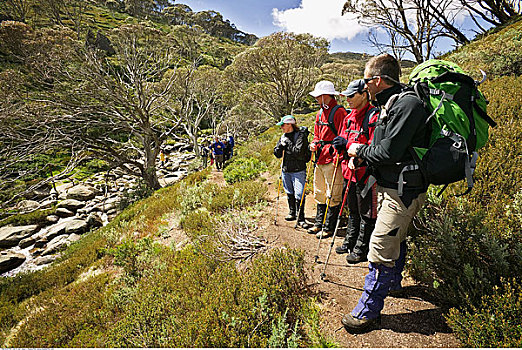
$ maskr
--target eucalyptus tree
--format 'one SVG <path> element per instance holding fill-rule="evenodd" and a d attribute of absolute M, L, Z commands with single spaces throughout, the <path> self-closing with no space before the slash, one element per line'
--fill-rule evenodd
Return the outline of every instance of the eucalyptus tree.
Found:
<path fill-rule="evenodd" d="M 171 116 L 178 126 L 179 124 L 192 141 L 193 148 L 196 154 L 199 155 L 198 139 L 201 123 L 205 120 L 221 120 L 225 113 L 225 107 L 222 101 L 222 90 L 223 72 L 214 67 L 204 65 L 198 67 L 198 60 L 189 66 L 180 68 L 173 74 L 173 88 L 174 92 L 168 104 Z"/>
<path fill-rule="evenodd" d="M 158 181 L 155 162 L 163 142 L 176 126 L 167 109 L 169 101 L 173 95 L 174 73 L 180 60 L 175 40 L 161 31 L 141 25 L 126 25 L 112 30 L 108 35 L 117 54 L 110 56 L 104 51 L 84 45 L 76 40 L 73 32 L 67 28 L 55 29 L 44 29 L 27 38 L 23 60 L 33 73 L 35 88 L 27 98 L 27 105 L 37 111 L 33 123 L 37 129 L 47 130 L 60 137 L 63 147 L 73 147 L 79 152 L 87 152 L 93 157 L 107 161 L 113 167 L 121 167 L 126 173 L 141 178 L 148 187 L 157 189 L 161 187 Z M 39 142 L 46 142 L 43 137 Z"/>
<path fill-rule="evenodd" d="M 235 91 L 236 95 L 248 94 L 251 103 L 275 120 L 280 119 L 281 115 L 292 113 L 317 80 L 320 73 L 319 68 L 324 62 L 329 44 L 326 39 L 318 38 L 308 34 L 299 34 L 278 32 L 260 39 L 250 48 L 236 56 L 233 62 L 226 70 L 227 74 L 231 76 L 237 83 Z"/>

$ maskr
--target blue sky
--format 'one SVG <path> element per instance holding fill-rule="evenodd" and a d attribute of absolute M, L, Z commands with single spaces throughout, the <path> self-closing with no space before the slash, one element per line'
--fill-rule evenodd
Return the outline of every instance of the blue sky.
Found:
<path fill-rule="evenodd" d="M 330 52 L 354 52 L 376 54 L 375 49 L 371 48 L 367 42 L 367 28 L 360 26 L 355 19 L 347 16 L 340 16 L 345 0 L 240 0 L 236 1 L 230 0 L 179 0 L 179 3 L 187 4 L 193 11 L 212 10 L 220 12 L 225 19 L 229 19 L 239 29 L 245 32 L 254 34 L 260 37 L 279 31 L 284 31 L 300 33 L 310 33 L 316 36 L 324 37 L 330 41 Z M 440 53 L 451 50 L 451 42 L 447 40 L 437 45 L 436 51 Z"/>
<path fill-rule="evenodd" d="M 237 1 L 229 0 L 180 0 L 179 3 L 184 3 L 191 7 L 193 11 L 212 10 L 220 12 L 225 19 L 229 19 L 239 29 L 245 32 L 254 34 L 260 37 L 279 31 L 292 31 L 297 32 L 302 30 L 318 36 L 327 37 L 331 43 L 330 52 L 346 51 L 357 52 L 369 52 L 368 44 L 363 42 L 366 38 L 366 34 L 360 33 L 360 28 L 347 20 L 342 21 L 340 13 L 345 0 L 241 0 Z M 341 20 L 344 24 L 336 29 L 320 21 L 320 18 L 325 18 L 324 13 L 330 14 L 334 19 Z M 321 32 L 321 27 L 325 27 L 331 32 L 338 32 L 337 36 L 344 36 L 344 38 L 328 38 L 325 31 Z M 280 19 L 279 26 L 275 24 L 276 18 Z M 312 17 L 322 11 L 324 15 Z M 346 38 L 356 35 L 350 41 Z M 278 17 L 274 18 L 273 11 Z M 317 3 L 322 9 L 317 8 Z"/>

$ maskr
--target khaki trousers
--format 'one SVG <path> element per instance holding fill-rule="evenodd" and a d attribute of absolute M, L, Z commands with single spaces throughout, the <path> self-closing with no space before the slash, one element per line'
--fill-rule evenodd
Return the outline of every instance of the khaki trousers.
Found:
<path fill-rule="evenodd" d="M 400 254 L 400 243 L 405 240 L 409 226 L 415 216 L 421 209 L 426 199 L 426 193 L 421 194 L 406 208 L 397 193 L 397 190 L 377 186 L 377 219 L 374 230 L 371 236 L 368 257 L 368 261 L 377 264 L 382 264 L 388 267 L 393 267 Z"/>
<path fill-rule="evenodd" d="M 319 164 L 315 167 L 314 174 L 314 198 L 317 204 L 326 204 L 328 195 L 331 194 L 331 197 L 329 206 L 334 207 L 341 203 L 342 198 L 343 178 L 340 162 L 338 163 L 336 173 L 335 170 L 334 162 L 326 164 Z M 334 173 L 335 172 L 335 180 L 333 177 Z"/>

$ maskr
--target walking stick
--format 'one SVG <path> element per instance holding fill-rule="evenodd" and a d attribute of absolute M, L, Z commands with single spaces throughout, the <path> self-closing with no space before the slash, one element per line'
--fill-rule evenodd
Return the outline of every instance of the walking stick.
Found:
<path fill-rule="evenodd" d="M 282 173 L 284 157 L 285 154 L 284 149 L 283 151 L 280 168 L 280 172 L 279 176 L 277 193 L 276 206 L 276 210 L 274 220 L 274 225 L 277 226 L 278 205 L 279 200 L 280 188 L 282 180 Z"/>
<path fill-rule="evenodd" d="M 326 275 L 325 273 L 334 244 L 337 233 L 340 223 L 343 211 L 346 201 L 347 196 L 349 191 L 349 184 L 350 186 L 349 182 L 345 192 L 339 214 L 334 232 L 332 241 L 328 252 L 323 270 L 324 271 L 320 274 L 321 280 L 325 281 L 326 279 Z"/>
<path fill-rule="evenodd" d="M 336 155 L 335 163 L 335 167 L 331 184 L 331 189 L 327 195 L 327 204 L 324 216 L 321 231 L 316 254 L 314 258 L 316 263 L 318 262 L 319 258 L 320 245 L 323 237 L 324 229 L 325 224 L 332 195 L 332 191 L 334 186 L 334 183 L 338 167 L 339 159 L 339 154 Z"/>
<path fill-rule="evenodd" d="M 294 228 L 297 229 L 298 225 L 299 216 L 302 209 L 303 201 L 305 196 L 306 188 L 308 180 L 308 176 L 311 165 L 315 160 L 315 151 L 313 154 L 313 157 L 307 168 L 305 179 L 305 182 L 301 198 L 299 207 L 297 213 L 297 218 L 296 223 Z"/>

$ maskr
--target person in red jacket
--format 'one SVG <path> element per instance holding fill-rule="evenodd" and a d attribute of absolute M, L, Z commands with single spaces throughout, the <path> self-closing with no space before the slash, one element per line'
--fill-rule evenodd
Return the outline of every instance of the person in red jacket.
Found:
<path fill-rule="evenodd" d="M 365 88 L 365 83 L 362 78 L 351 82 L 345 91 L 341 92 L 341 96 L 346 96 L 351 112 L 344 121 L 339 135 L 333 141 L 333 146 L 344 156 L 341 164 L 347 195 L 347 203 L 349 211 L 348 226 L 346 236 L 341 246 L 336 247 L 336 253 L 340 254 L 349 253 L 345 260 L 351 264 L 367 261 L 366 256 L 368 252 L 370 238 L 375 225 L 377 214 L 377 200 L 375 184 L 361 194 L 366 182 L 365 175 L 366 169 L 359 158 L 349 157 L 346 151 L 352 143 L 370 144 L 372 139 L 379 113 L 378 109 L 370 104 L 368 92 Z"/>
<path fill-rule="evenodd" d="M 338 134 L 341 129 L 342 123 L 347 114 L 346 110 L 337 104 L 335 96 L 339 94 L 335 89 L 333 83 L 329 81 L 320 81 L 315 85 L 315 89 L 310 93 L 316 100 L 320 104 L 321 108 L 317 114 L 314 129 L 314 137 L 310 145 L 310 150 L 315 153 L 316 166 L 314 172 L 314 198 L 317 204 L 317 211 L 314 225 L 307 233 L 316 234 L 317 238 L 323 238 L 332 236 L 339 213 L 342 196 L 343 178 L 340 167 L 340 162 L 337 162 L 337 172 L 335 159 L 339 156 L 332 146 L 332 141 Z M 330 196 L 330 201 L 324 228 L 323 227 L 323 221 L 327 207 L 327 200 Z"/>

